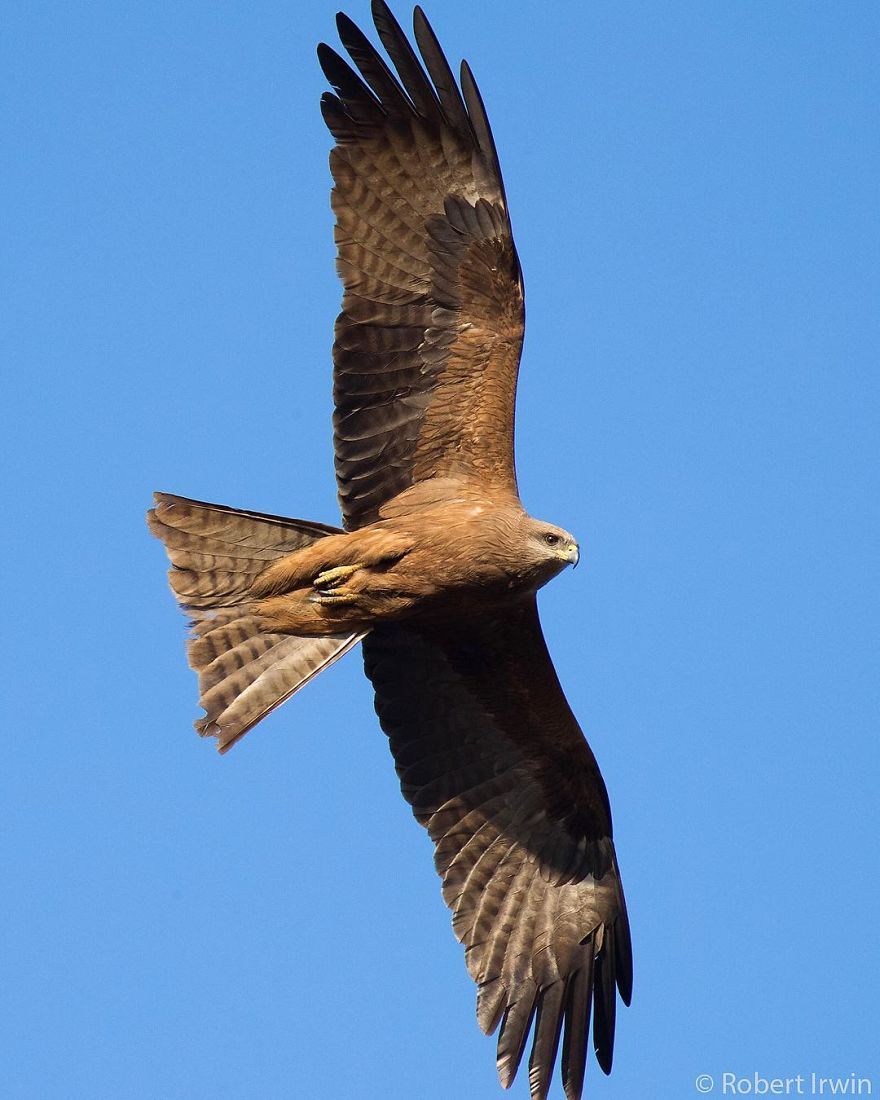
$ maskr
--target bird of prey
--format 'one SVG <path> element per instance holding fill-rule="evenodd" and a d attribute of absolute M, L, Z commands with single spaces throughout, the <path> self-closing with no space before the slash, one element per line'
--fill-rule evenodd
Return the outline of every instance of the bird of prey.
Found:
<path fill-rule="evenodd" d="M 148 524 L 168 549 L 171 588 L 192 622 L 189 661 L 198 674 L 203 717 L 195 725 L 225 752 L 262 718 L 360 641 L 380 723 L 388 737 L 404 795 L 435 845 L 435 862 L 470 973 L 478 986 L 477 1017 L 485 1033 L 498 1029 L 497 1066 L 503 1087 L 514 1079 L 530 1033 L 529 1084 L 534 1100 L 546 1098 L 561 1039 L 561 1078 L 568 1100 L 581 1098 L 591 1023 L 595 1057 L 606 1074 L 611 1069 L 617 992 L 629 1004 L 632 978 L 630 935 L 614 846 L 608 796 L 595 759 L 566 701 L 542 636 L 536 591 L 579 556 L 569 532 L 526 514 L 517 492 L 513 454 L 515 389 L 524 329 L 523 285 L 498 158 L 484 105 L 467 62 L 457 82 L 422 10 L 414 12 L 415 51 L 384 1 L 372 0 L 374 24 L 394 70 L 346 15 L 337 16 L 339 36 L 354 66 L 325 44 L 318 46 L 319 61 L 332 88 L 320 103 L 335 144 L 330 159 L 338 269 L 345 289 L 333 345 L 335 463 L 342 529 L 158 494 Z"/>

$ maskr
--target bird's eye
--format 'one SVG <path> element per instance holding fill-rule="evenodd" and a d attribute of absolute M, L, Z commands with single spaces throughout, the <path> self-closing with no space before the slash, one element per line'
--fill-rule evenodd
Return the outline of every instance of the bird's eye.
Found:
<path fill-rule="evenodd" d="M 547 544 L 551 546 L 555 546 L 560 541 L 559 536 L 551 532 L 549 532 L 544 535 L 544 539 Z"/>

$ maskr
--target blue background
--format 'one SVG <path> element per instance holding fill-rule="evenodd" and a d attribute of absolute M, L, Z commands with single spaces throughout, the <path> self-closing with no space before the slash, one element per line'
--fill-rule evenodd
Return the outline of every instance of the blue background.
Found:
<path fill-rule="evenodd" d="M 59 3 L 7 2 L 1 71 L 4 75 L 3 522 L 2 1035 L 0 1094 L 11 1098 L 498 1097 L 493 1044 L 476 1029 L 473 994 L 432 867 L 430 845 L 403 802 L 357 654 L 348 657 L 221 758 L 192 732 L 197 687 L 183 656 L 184 623 L 165 585 L 165 556 L 142 522 L 153 489 L 335 523 L 330 434 L 330 340 L 337 304 L 317 40 L 336 41 L 331 3 Z M 525 506 L 577 533 L 585 563 L 544 590 L 541 613 L 559 674 L 607 777 L 634 931 L 636 998 L 619 1019 L 615 1073 L 607 1080 L 590 1064 L 590 1097 L 693 1097 L 696 1074 L 862 1074 L 880 1085 L 877 1039 L 878 533 L 878 7 L 871 2 L 437 3 L 428 8 L 448 55 L 472 61 L 496 131 L 527 288 L 529 322 L 518 407 L 518 469 Z M 365 26 L 366 2 L 347 10 Z"/>

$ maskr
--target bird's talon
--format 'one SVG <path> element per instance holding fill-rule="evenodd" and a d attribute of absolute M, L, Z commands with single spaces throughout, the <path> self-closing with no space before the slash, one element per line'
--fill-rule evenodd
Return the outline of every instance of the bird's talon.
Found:
<path fill-rule="evenodd" d="M 317 575 L 312 582 L 314 587 L 323 590 L 336 588 L 341 582 L 345 580 L 362 567 L 362 563 L 358 563 L 353 565 L 340 566 L 326 570 Z"/>
<path fill-rule="evenodd" d="M 358 598 L 357 594 L 340 590 L 329 592 L 320 592 L 315 596 L 311 597 L 313 602 L 326 606 L 341 606 L 353 604 L 357 602 Z"/>

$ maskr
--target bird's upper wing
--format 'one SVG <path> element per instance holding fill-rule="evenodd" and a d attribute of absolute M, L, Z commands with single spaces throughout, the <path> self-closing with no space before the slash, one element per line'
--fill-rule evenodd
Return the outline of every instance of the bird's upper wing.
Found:
<path fill-rule="evenodd" d="M 343 14 L 337 20 L 341 40 L 361 75 L 327 45 L 318 46 L 321 66 L 337 93 L 322 96 L 322 113 L 337 142 L 331 154 L 338 267 L 344 286 L 343 309 L 337 320 L 334 349 L 335 450 L 338 487 L 346 528 L 353 529 L 377 520 L 382 504 L 417 482 L 441 475 L 476 480 L 500 493 L 515 493 L 513 426 L 516 379 L 524 329 L 523 288 L 495 146 L 481 98 L 466 62 L 462 65 L 460 90 L 425 16 L 416 7 L 413 27 L 424 67 L 383 0 L 373 0 L 375 27 L 397 71 L 397 78 L 359 29 Z"/>
<path fill-rule="evenodd" d="M 480 1026 L 489 1033 L 500 1023 L 497 1069 L 506 1087 L 517 1071 L 532 1021 L 536 1017 L 529 1072 L 533 1098 L 546 1097 L 563 1024 L 562 1073 L 567 1097 L 580 1098 L 592 1009 L 595 1056 L 606 1073 L 611 1068 L 615 1015 L 615 983 L 625 1004 L 630 1002 L 632 971 L 629 929 L 613 843 L 608 798 L 596 761 L 565 699 L 545 645 L 534 599 L 492 619 L 441 626 L 415 622 L 377 627 L 364 641 L 365 665 L 376 691 L 376 709 L 391 744 L 404 795 L 436 845 L 435 860 L 457 937 L 465 944 L 468 969 L 479 986 L 477 1012 Z"/>

